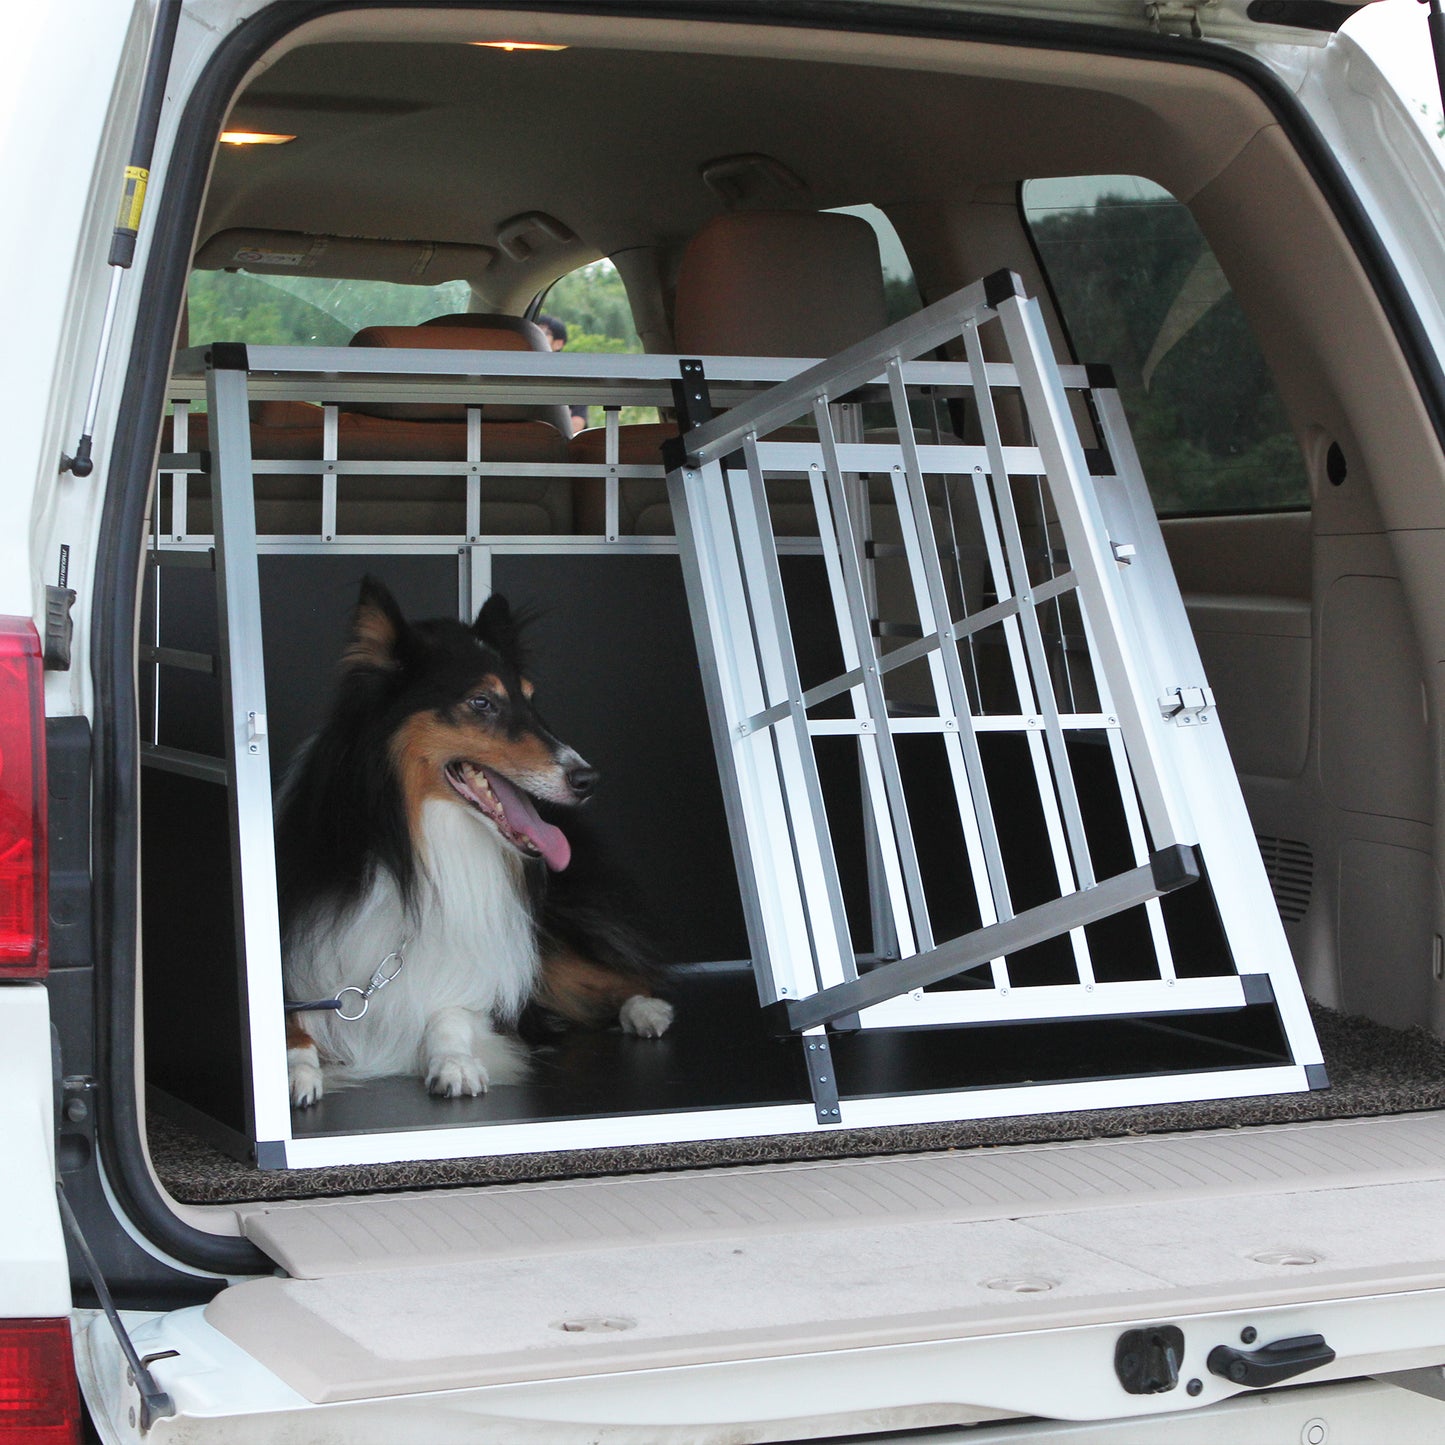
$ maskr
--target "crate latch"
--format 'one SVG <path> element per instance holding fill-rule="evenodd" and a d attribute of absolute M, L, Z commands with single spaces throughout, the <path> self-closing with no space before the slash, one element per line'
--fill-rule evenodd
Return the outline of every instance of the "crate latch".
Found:
<path fill-rule="evenodd" d="M 1201 686 L 1180 686 L 1167 691 L 1159 697 L 1158 702 L 1161 714 L 1165 719 L 1174 721 L 1177 726 L 1192 726 L 1207 722 L 1215 705 L 1214 695 L 1210 688 Z"/>

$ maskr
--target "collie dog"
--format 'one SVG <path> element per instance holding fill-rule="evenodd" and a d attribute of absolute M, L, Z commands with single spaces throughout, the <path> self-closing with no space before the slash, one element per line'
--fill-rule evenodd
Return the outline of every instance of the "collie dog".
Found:
<path fill-rule="evenodd" d="M 280 793 L 277 841 L 291 1099 L 304 1108 L 321 1098 L 328 1076 L 335 1084 L 388 1075 L 420 1075 L 435 1096 L 472 1096 L 525 1076 L 527 1051 L 513 1032 L 526 1005 L 536 1004 L 556 1021 L 597 1026 L 616 1020 L 631 1034 L 659 1037 L 672 1021 L 671 1005 L 653 995 L 653 972 L 634 936 L 583 891 L 566 886 L 573 849 L 566 832 L 540 814 L 538 804 L 573 808 L 592 793 L 599 774 L 547 730 L 534 707 L 515 620 L 504 597 L 490 596 L 471 627 L 450 618 L 409 623 L 384 585 L 369 577 L 362 585 L 328 718 L 297 755 Z"/>

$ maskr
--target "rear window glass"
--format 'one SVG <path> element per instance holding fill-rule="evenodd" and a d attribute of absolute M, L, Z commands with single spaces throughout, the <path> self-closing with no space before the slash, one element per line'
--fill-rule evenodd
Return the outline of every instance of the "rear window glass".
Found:
<path fill-rule="evenodd" d="M 1163 515 L 1227 513 L 1291 509 L 1309 505 L 1305 465 L 1268 369 L 1219 266 L 1188 210 L 1168 192 L 1137 176 L 1095 176 L 1031 180 L 1022 189 L 1022 210 L 1078 361 L 1111 364 L 1157 510 Z"/>
<path fill-rule="evenodd" d="M 469 283 L 461 280 L 425 287 L 382 281 L 331 279 L 312 276 L 256 275 L 239 270 L 193 272 L 188 287 L 188 321 L 190 345 L 230 340 L 255 345 L 346 346 L 356 332 L 370 325 L 416 325 L 435 317 L 469 310 L 471 295 Z"/>

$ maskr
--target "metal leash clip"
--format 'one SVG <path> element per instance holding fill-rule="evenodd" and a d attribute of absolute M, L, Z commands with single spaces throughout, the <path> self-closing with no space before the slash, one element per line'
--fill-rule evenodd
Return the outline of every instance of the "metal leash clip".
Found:
<path fill-rule="evenodd" d="M 335 1000 L 337 1017 L 346 1021 L 357 1021 L 368 1012 L 371 997 L 395 979 L 401 971 L 405 963 L 403 945 L 386 956 L 372 974 L 366 986 L 346 986 L 339 991 Z M 360 1005 L 358 1012 L 350 1014 L 343 1011 L 342 1001 L 347 994 L 356 994 Z M 394 966 L 388 973 L 388 965 L 394 962 Z"/>

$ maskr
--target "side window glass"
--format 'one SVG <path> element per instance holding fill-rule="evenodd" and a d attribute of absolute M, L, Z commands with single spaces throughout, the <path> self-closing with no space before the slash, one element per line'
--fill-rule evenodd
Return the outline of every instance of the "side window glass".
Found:
<path fill-rule="evenodd" d="M 887 318 L 890 324 L 913 314 L 922 308 L 922 301 L 913 270 L 892 222 L 880 208 L 871 204 L 835 208 L 839 213 L 857 216 L 870 223 L 877 237 L 884 277 Z"/>
<path fill-rule="evenodd" d="M 542 296 L 536 319 L 555 337 L 563 335 L 565 351 L 589 353 L 640 353 L 642 348 L 623 281 L 611 261 L 604 259 L 587 264 L 558 279 Z M 619 422 L 625 425 L 658 421 L 656 407 L 626 407 L 621 408 Z M 596 426 L 604 425 L 603 407 L 593 406 L 586 409 L 585 425 Z M 581 407 L 574 409 L 574 427 L 580 420 Z"/>
<path fill-rule="evenodd" d="M 1022 210 L 1078 361 L 1112 365 L 1156 508 L 1161 515 L 1236 513 L 1306 507 L 1310 497 L 1304 463 L 1269 372 L 1217 262 L 1187 209 L 1166 191 L 1137 176 L 1100 176 L 1031 180 L 1022 187 Z"/>

